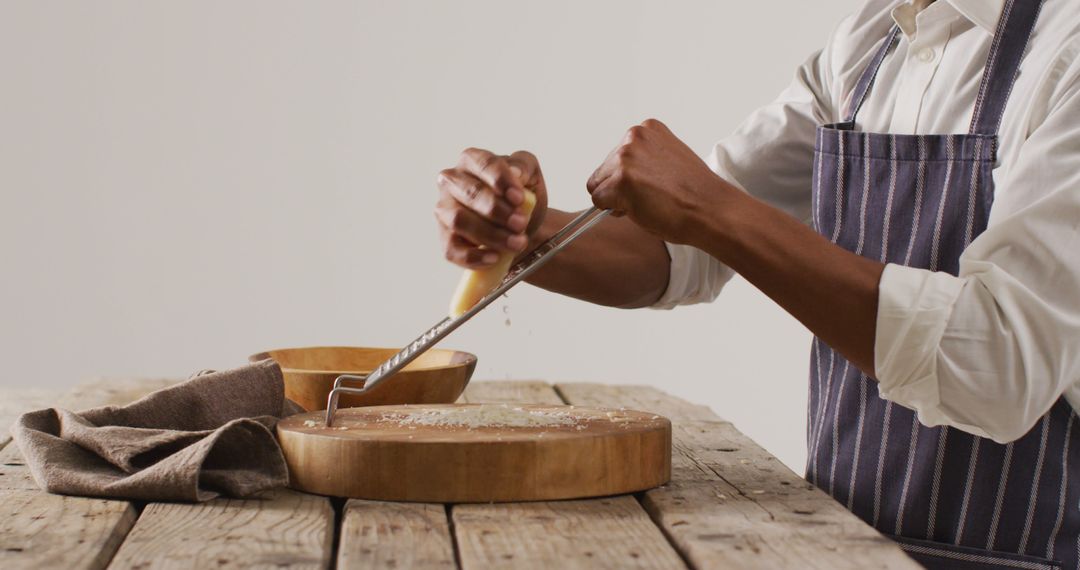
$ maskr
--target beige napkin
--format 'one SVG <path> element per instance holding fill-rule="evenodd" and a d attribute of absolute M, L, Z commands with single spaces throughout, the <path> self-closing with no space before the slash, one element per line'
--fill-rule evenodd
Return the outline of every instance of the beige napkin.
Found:
<path fill-rule="evenodd" d="M 272 429 L 280 417 L 301 411 L 297 405 L 285 399 L 282 373 L 275 362 L 268 360 L 237 369 L 200 375 L 178 385 L 158 391 L 123 407 L 108 406 L 77 413 L 55 408 L 30 412 L 20 417 L 10 429 L 36 481 L 46 491 L 63 494 L 155 501 L 205 501 L 220 495 L 243 498 L 288 483 L 288 470 Z"/>

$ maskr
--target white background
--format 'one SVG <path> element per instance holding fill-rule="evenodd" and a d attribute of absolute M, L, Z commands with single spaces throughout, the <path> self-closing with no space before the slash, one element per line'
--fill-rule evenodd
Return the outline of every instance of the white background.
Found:
<path fill-rule="evenodd" d="M 241 365 L 248 354 L 272 347 L 323 344 L 395 345 L 406 342 L 441 317 L 460 272 L 441 259 L 432 214 L 435 174 L 468 145 L 503 152 L 526 148 L 540 156 L 555 207 L 574 209 L 589 205 L 583 182 L 630 125 L 657 116 L 703 155 L 753 108 L 772 99 L 856 2 L 583 0 L 428 2 L 141 1 L 43 2 L 3 0 L 0 4 L 0 281 L 0 387 L 63 387 L 88 377 L 185 375 L 197 369 Z M 522 286 L 444 343 L 479 355 L 476 378 L 646 383 L 712 407 L 801 473 L 804 457 L 808 332 L 746 283 L 736 279 L 715 304 L 663 312 L 603 309 Z"/>

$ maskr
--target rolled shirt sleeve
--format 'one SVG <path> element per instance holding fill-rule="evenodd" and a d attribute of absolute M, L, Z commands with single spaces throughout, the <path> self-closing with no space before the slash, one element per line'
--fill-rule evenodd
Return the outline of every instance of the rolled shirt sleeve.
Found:
<path fill-rule="evenodd" d="M 732 135 L 716 144 L 707 160 L 711 169 L 728 182 L 758 198 L 806 222 L 810 220 L 813 156 L 816 128 L 828 116 L 829 82 L 825 80 L 829 47 L 825 48 L 801 66 L 789 87 L 772 103 L 755 111 Z M 734 274 L 732 270 L 703 251 L 691 246 L 668 243 L 667 247 L 671 260 L 668 286 L 664 294 L 652 307 L 659 309 L 713 301 Z"/>
<path fill-rule="evenodd" d="M 846 70 L 842 80 L 851 81 L 852 57 L 863 51 L 865 46 L 851 46 L 853 33 L 867 18 L 858 12 L 844 19 L 833 32 L 823 49 L 813 54 L 798 68 L 792 81 L 774 101 L 756 110 L 729 136 L 714 145 L 707 159 L 710 168 L 728 182 L 755 197 L 807 223 L 811 220 L 813 154 L 818 125 L 832 121 L 839 106 L 834 88 L 842 79 L 834 70 Z M 667 243 L 671 260 L 668 288 L 652 308 L 662 309 L 713 301 L 734 274 L 732 270 L 704 252 L 691 246 Z M 864 7 L 863 12 L 873 12 L 873 7 Z"/>
<path fill-rule="evenodd" d="M 875 369 L 881 396 L 915 410 L 924 425 L 950 425 L 1003 443 L 1021 438 L 1064 396 L 1074 409 L 1080 406 L 1080 210 L 1080 66 L 1076 52 L 1062 58 L 1052 72 L 1071 78 L 1057 83 L 1041 117 L 1013 156 L 994 173 L 1000 197 L 995 202 L 988 227 L 961 256 L 958 276 L 888 264 L 880 280 L 875 346 Z"/>

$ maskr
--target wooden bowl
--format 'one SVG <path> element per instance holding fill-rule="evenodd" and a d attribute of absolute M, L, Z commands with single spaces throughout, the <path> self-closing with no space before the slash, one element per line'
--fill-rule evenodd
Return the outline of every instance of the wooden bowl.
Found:
<path fill-rule="evenodd" d="M 356 347 L 308 347 L 271 350 L 249 357 L 252 362 L 269 358 L 275 360 L 282 369 L 285 383 L 285 396 L 309 411 L 325 410 L 329 394 L 337 377 L 343 374 L 365 375 L 394 354 L 400 349 Z M 340 407 L 412 404 L 435 404 L 455 402 L 464 390 L 476 366 L 477 356 L 465 352 L 442 349 L 431 349 L 420 356 L 390 379 L 370 392 L 362 395 L 341 394 Z M 354 383 L 345 385 L 360 386 Z"/>

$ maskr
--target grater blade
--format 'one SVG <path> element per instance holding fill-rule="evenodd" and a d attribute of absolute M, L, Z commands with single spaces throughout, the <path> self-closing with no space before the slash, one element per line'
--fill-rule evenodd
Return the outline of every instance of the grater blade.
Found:
<path fill-rule="evenodd" d="M 331 426 L 341 393 L 356 394 L 366 393 L 388 379 L 486 307 L 497 298 L 545 264 L 548 260 L 610 213 L 610 210 L 603 210 L 593 207 L 581 213 L 555 234 L 531 252 L 511 268 L 502 282 L 467 311 L 456 318 L 445 317 L 367 375 L 342 375 L 336 378 L 327 402 L 326 427 Z M 360 388 L 344 386 L 344 382 L 363 382 Z"/>

